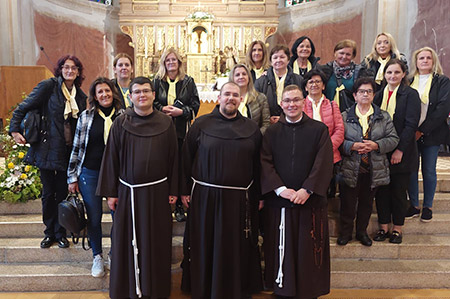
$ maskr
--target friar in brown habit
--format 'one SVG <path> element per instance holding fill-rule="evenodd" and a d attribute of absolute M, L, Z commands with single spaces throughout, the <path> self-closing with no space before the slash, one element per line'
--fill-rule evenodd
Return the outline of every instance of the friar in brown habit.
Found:
<path fill-rule="evenodd" d="M 180 185 L 183 203 L 189 207 L 185 233 L 182 290 L 191 293 L 193 299 L 233 299 L 246 298 L 262 289 L 262 279 L 259 254 L 257 245 L 258 237 L 258 206 L 260 195 L 260 188 L 259 184 L 260 168 L 259 156 L 261 140 L 261 135 L 258 125 L 238 112 L 238 107 L 242 99 L 239 88 L 235 83 L 229 82 L 222 87 L 219 97 L 219 104 L 212 112 L 197 119 L 188 133 L 183 148 L 183 168 L 184 174 Z"/>
<path fill-rule="evenodd" d="M 107 197 L 109 207 L 115 211 L 112 235 L 112 259 L 110 277 L 110 298 L 169 298 L 171 286 L 171 252 L 172 230 L 171 203 L 175 203 L 178 183 L 177 137 L 173 122 L 163 113 L 153 109 L 154 90 L 151 81 L 144 77 L 137 77 L 130 84 L 133 107 L 127 108 L 126 112 L 115 119 L 110 131 L 103 158 L 97 190 L 98 195 Z"/>
<path fill-rule="evenodd" d="M 273 289 L 276 296 L 300 299 L 313 298 L 329 293 L 330 287 L 330 259 L 326 193 L 332 176 L 333 162 L 332 145 L 326 125 L 310 118 L 303 113 L 304 99 L 302 93 L 296 85 L 290 85 L 283 90 L 281 105 L 284 113 L 278 122 L 267 129 L 263 139 L 261 154 L 261 183 L 262 193 L 266 194 L 264 205 L 264 221 L 265 283 L 267 288 Z"/>

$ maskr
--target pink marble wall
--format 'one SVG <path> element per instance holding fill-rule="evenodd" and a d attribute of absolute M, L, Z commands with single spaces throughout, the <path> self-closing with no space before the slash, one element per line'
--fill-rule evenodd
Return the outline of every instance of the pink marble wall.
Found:
<path fill-rule="evenodd" d="M 316 50 L 316 56 L 321 57 L 320 64 L 324 64 L 334 59 L 334 54 L 333 49 L 337 42 L 344 39 L 351 39 L 355 41 L 357 45 L 361 45 L 362 15 L 360 14 L 347 20 L 338 22 L 329 22 L 304 30 L 292 32 L 277 33 L 274 37 L 277 43 L 287 44 L 290 49 L 298 37 L 305 35 L 310 37 L 314 43 Z M 359 63 L 361 55 L 359 47 L 354 61 Z"/>
<path fill-rule="evenodd" d="M 418 15 L 414 26 L 411 31 L 411 36 L 410 45 L 411 53 L 415 50 L 422 47 L 427 46 L 431 47 L 437 52 L 445 74 L 450 76 L 450 36 L 449 32 L 450 24 L 450 1 L 446 0 L 436 0 L 432 1 L 426 0 L 418 0 Z"/>
<path fill-rule="evenodd" d="M 85 79 L 81 88 L 87 93 L 91 83 L 97 76 L 108 76 L 108 67 L 112 63 L 107 52 L 107 39 L 103 37 L 108 34 L 99 30 L 82 26 L 76 23 L 68 22 L 35 12 L 34 19 L 34 25 L 36 38 L 38 45 L 43 46 L 49 58 L 48 60 L 42 51 L 36 65 L 45 65 L 53 72 L 54 66 L 59 58 L 67 54 L 72 54 L 78 57 L 84 66 L 84 71 Z M 116 44 L 114 45 L 114 53 L 125 52 L 129 54 L 133 57 L 133 49 L 127 45 L 131 38 L 123 34 L 118 34 L 116 37 Z"/>

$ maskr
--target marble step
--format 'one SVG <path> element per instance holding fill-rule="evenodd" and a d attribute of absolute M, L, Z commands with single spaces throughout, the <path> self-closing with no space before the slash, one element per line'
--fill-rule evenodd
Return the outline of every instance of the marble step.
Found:
<path fill-rule="evenodd" d="M 445 213 L 433 213 L 433 218 L 431 222 L 427 223 L 422 222 L 419 217 L 405 220 L 405 224 L 403 228 L 403 231 L 405 235 L 411 234 L 416 235 L 437 235 L 450 234 L 450 212 Z M 338 236 L 339 230 L 339 214 L 334 212 L 329 214 L 329 228 L 330 236 L 334 237 Z M 369 222 L 367 230 L 368 234 L 372 236 L 379 230 L 378 222 L 376 213 L 373 213 Z"/>
<path fill-rule="evenodd" d="M 0 264 L 0 292 L 28 292 L 39 291 L 43 292 L 48 291 L 78 291 L 101 290 L 107 290 L 109 286 L 109 276 L 108 272 L 103 278 L 95 278 L 91 276 L 91 262 L 87 263 L 77 263 L 55 264 L 50 263 L 41 265 L 29 264 L 14 265 Z M 172 276 L 179 276 L 180 269 L 179 264 L 172 264 Z"/>
<path fill-rule="evenodd" d="M 58 248 L 56 244 L 47 249 L 41 249 L 40 244 L 41 238 L 22 238 L 18 239 L 4 238 L 0 238 L 0 264 L 19 264 L 28 263 L 32 264 L 53 263 L 62 263 L 87 262 L 92 260 L 92 251 L 90 250 L 86 251 L 82 248 L 81 241 L 77 244 L 73 244 L 70 239 L 70 247 L 65 249 Z M 183 255 L 182 246 L 183 242 L 183 238 L 179 236 L 174 236 L 172 239 L 172 263 L 177 263 L 181 262 Z M 107 237 L 102 239 L 104 256 L 109 252 L 111 243 L 110 238 Z"/>
<path fill-rule="evenodd" d="M 39 214 L 27 214 L 23 215 L 0 215 L 0 238 L 5 238 L 22 237 L 26 238 L 43 237 L 43 232 L 45 227 L 42 221 L 42 216 Z M 102 226 L 103 236 L 109 236 L 110 234 L 112 223 L 111 214 L 107 213 L 102 216 Z M 173 235 L 178 236 L 182 236 L 184 233 L 185 222 L 180 223 L 175 221 L 173 223 Z"/>
<path fill-rule="evenodd" d="M 384 260 L 358 259 L 333 259 L 331 265 L 331 287 L 339 289 L 353 288 L 376 289 L 405 289 L 409 288 L 420 289 L 449 288 L 450 284 L 450 260 L 444 260 L 423 261 L 417 260 L 392 260 L 388 259 Z"/>
<path fill-rule="evenodd" d="M 359 259 L 333 259 L 331 265 L 331 287 L 335 289 L 360 288 L 376 289 L 425 288 L 449 288 L 450 266 L 450 260 L 437 260 L 420 262 L 416 260 L 381 260 Z M 35 291 L 59 291 L 104 290 L 108 288 L 109 278 L 107 274 L 102 278 L 93 278 L 90 274 L 91 263 L 69 263 L 65 264 L 45 264 L 41 265 L 27 264 L 14 265 L 0 264 L 0 292 L 11 292 L 18 291 L 22 292 Z M 172 266 L 173 279 L 179 279 L 179 263 Z"/>
<path fill-rule="evenodd" d="M 373 246 L 369 247 L 361 245 L 358 241 L 354 240 L 345 246 L 336 245 L 336 238 L 331 238 L 330 243 L 331 259 L 370 259 L 413 260 L 415 259 L 426 260 L 450 259 L 450 235 L 442 236 L 405 235 L 403 243 L 399 245 L 391 244 L 387 241 L 383 242 L 374 242 Z M 18 239 L 10 239 L 0 238 L 0 264 L 32 264 L 55 263 L 65 263 L 88 262 L 92 259 L 92 252 L 83 250 L 80 244 L 75 245 L 71 243 L 70 247 L 66 249 L 61 249 L 54 245 L 48 249 L 40 249 L 39 244 L 41 239 L 36 238 Z M 183 257 L 182 244 L 183 241 L 182 237 L 176 236 L 172 238 L 172 264 L 180 263 Z M 103 238 L 103 253 L 109 252 L 110 242 L 109 238 Z"/>

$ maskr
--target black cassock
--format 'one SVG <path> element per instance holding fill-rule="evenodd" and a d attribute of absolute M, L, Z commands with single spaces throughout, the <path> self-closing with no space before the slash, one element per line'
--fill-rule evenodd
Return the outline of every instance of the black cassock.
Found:
<path fill-rule="evenodd" d="M 258 237 L 258 204 L 260 196 L 259 173 L 259 157 L 261 134 L 257 124 L 239 114 L 233 119 L 228 119 L 221 115 L 217 106 L 211 113 L 197 119 L 188 133 L 183 148 L 183 163 L 182 194 L 190 194 L 193 182 L 191 177 L 201 182 L 194 184 L 185 232 L 182 289 L 187 292 L 191 292 L 192 298 L 225 298 L 229 299 L 241 298 L 241 295 L 254 293 L 262 290 L 262 281 L 260 259 L 257 243 Z M 248 191 L 201 185 L 205 183 L 231 187 L 247 187 L 254 181 Z"/>
<path fill-rule="evenodd" d="M 330 258 L 326 193 L 332 176 L 333 162 L 332 144 L 325 124 L 311 119 L 304 113 L 301 121 L 297 123 L 288 123 L 283 115 L 277 124 L 269 126 L 263 138 L 261 153 L 261 186 L 262 192 L 265 196 L 265 206 L 263 210 L 264 227 L 265 231 L 264 239 L 265 271 L 264 275 L 266 287 L 273 290 L 276 295 L 299 299 L 313 298 L 329 293 L 330 287 Z M 274 190 L 282 186 L 296 190 L 304 188 L 313 192 L 304 205 L 294 204 L 288 200 L 276 196 Z M 285 230 L 280 229 L 281 224 Z"/>
<path fill-rule="evenodd" d="M 115 120 L 111 129 L 103 158 L 97 190 L 97 194 L 106 197 L 118 197 L 119 201 L 115 212 L 112 233 L 112 260 L 110 276 L 110 298 L 137 298 L 133 248 L 132 243 L 133 231 L 131 207 L 131 189 L 118 181 L 119 177 L 129 184 L 141 184 L 158 181 L 167 177 L 165 181 L 149 186 L 134 188 L 137 244 L 139 249 L 138 258 L 140 273 L 140 286 L 144 297 L 156 298 L 169 297 L 171 287 L 171 258 L 172 224 L 171 209 L 168 196 L 177 194 L 178 188 L 178 152 L 176 133 L 171 119 L 159 111 L 154 111 L 149 116 L 143 117 L 137 115 L 132 109 L 128 108 L 125 113 Z"/>

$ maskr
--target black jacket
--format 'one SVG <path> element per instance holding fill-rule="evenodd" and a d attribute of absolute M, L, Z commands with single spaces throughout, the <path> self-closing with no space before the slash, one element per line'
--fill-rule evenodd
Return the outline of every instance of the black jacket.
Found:
<path fill-rule="evenodd" d="M 10 124 L 9 132 L 21 132 L 20 125 L 27 112 L 36 109 L 44 109 L 44 113 L 47 117 L 46 126 L 46 132 L 42 137 L 41 143 L 33 144 L 28 152 L 25 161 L 36 166 L 41 169 L 55 170 L 60 171 L 67 171 L 69 159 L 72 147 L 66 145 L 66 141 L 64 135 L 64 118 L 65 98 L 62 92 L 61 87 L 63 81 L 62 77 L 54 77 L 40 82 L 27 97 L 14 111 Z M 79 110 L 78 117 L 86 108 L 86 94 L 77 86 L 76 100 Z M 75 131 L 78 118 L 70 118 L 72 133 L 73 138 Z"/>
<path fill-rule="evenodd" d="M 349 108 L 352 107 L 355 102 L 353 95 L 353 91 L 346 88 L 340 93 L 339 100 L 339 106 L 341 113 L 345 111 Z M 324 82 L 325 86 L 334 73 L 333 64 L 333 60 L 323 65 L 318 66 L 317 68 L 324 73 L 326 78 L 326 82 Z M 354 82 L 360 77 L 360 73 L 365 72 L 364 67 L 360 64 L 355 64 L 354 72 L 352 77 Z M 331 101 L 334 99 L 328 99 Z"/>
<path fill-rule="evenodd" d="M 394 126 L 400 139 L 397 147 L 396 148 L 403 152 L 402 161 L 398 164 L 390 166 L 391 170 L 391 173 L 401 173 L 418 171 L 417 156 L 418 158 L 417 144 L 415 141 L 415 135 L 420 117 L 420 99 L 416 90 L 403 84 L 402 83 L 397 92 L 396 99 L 396 108 L 393 117 Z M 383 96 L 383 89 L 376 93 L 373 103 L 381 107 Z M 392 152 L 388 156 L 389 161 L 391 159 Z"/>
<path fill-rule="evenodd" d="M 425 134 L 418 141 L 427 146 L 446 144 L 449 133 L 449 128 L 447 124 L 447 118 L 450 112 L 450 82 L 449 78 L 443 75 L 434 74 L 429 95 L 429 101 L 427 113 L 425 121 L 420 126 L 417 130 Z"/>
<path fill-rule="evenodd" d="M 370 60 L 368 64 L 366 63 L 366 59 L 362 59 L 364 60 L 361 62 L 362 70 L 360 73 L 359 77 L 370 77 L 374 79 L 375 79 L 376 76 L 381 65 L 378 61 Z M 408 68 L 407 60 L 406 57 L 402 54 L 401 53 L 398 59 L 405 63 L 406 67 Z M 380 90 L 383 86 L 377 84 L 377 88 L 376 91 Z M 391 53 L 391 59 L 397 58 L 395 54 Z"/>
<path fill-rule="evenodd" d="M 191 122 L 197 114 L 200 106 L 200 102 L 197 89 L 193 78 L 187 75 L 186 74 L 184 79 L 176 83 L 176 94 L 177 96 L 173 105 L 183 110 L 183 114 L 172 119 L 175 125 L 178 139 L 184 139 L 188 127 L 190 127 Z M 159 78 L 155 78 L 154 81 L 155 97 L 154 104 L 154 108 L 161 111 L 164 106 L 167 106 L 167 95 L 169 87 L 168 82 Z"/>
<path fill-rule="evenodd" d="M 278 105 L 277 98 L 276 82 L 274 76 L 273 67 L 270 67 L 267 72 L 266 76 L 261 76 L 255 83 L 255 89 L 259 92 L 263 93 L 267 98 L 269 104 L 270 114 L 272 116 L 280 116 L 282 113 L 282 108 Z M 289 65 L 287 68 L 287 73 L 284 85 L 285 87 L 292 84 L 297 85 L 301 90 L 303 78 L 299 75 L 293 73 L 292 69 Z"/>

